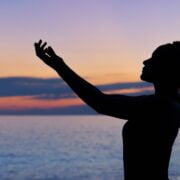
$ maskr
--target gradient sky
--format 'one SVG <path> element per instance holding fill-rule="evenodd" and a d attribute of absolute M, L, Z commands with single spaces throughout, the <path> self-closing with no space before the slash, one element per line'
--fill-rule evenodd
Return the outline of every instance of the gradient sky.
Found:
<path fill-rule="evenodd" d="M 12 0 L 2 0 L 0 3 L 1 41 L 0 47 L 1 51 L 0 58 L 1 59 L 0 66 L 1 67 L 0 76 L 27 76 L 50 77 L 56 77 L 55 73 L 36 58 L 32 44 L 40 38 L 45 40 L 64 58 L 65 62 L 81 75 L 88 77 L 94 81 L 100 82 L 137 80 L 142 67 L 142 61 L 150 56 L 152 52 L 158 45 L 180 39 L 180 0 L 175 0 L 171 1 L 167 0 L 139 0 L 135 1 L 131 0 Z"/>
<path fill-rule="evenodd" d="M 138 81 L 142 66 L 142 61 L 149 57 L 154 49 L 161 44 L 167 43 L 176 40 L 180 40 L 180 0 L 135 0 L 43 0 L 0 0 L 0 15 L 1 31 L 0 38 L 1 42 L 0 47 L 1 51 L 0 56 L 0 65 L 1 69 L 0 73 L 0 77 L 20 76 L 39 77 L 57 77 L 56 73 L 40 61 L 35 55 L 33 47 L 34 41 L 38 41 L 40 38 L 47 41 L 65 61 L 71 67 L 80 75 L 84 77 L 94 84 L 103 84 L 115 82 Z"/>

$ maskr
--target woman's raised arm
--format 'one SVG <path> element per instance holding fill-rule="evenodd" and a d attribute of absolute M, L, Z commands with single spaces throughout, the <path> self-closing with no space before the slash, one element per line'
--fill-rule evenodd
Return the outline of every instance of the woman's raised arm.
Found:
<path fill-rule="evenodd" d="M 95 110 L 96 112 L 116 117 L 127 119 L 128 117 L 128 111 L 132 108 L 131 104 L 134 102 L 134 98 L 132 97 L 121 95 L 107 95 L 103 93 L 98 89 L 75 73 L 71 68 L 66 65 L 61 57 L 57 56 L 53 49 L 50 47 L 46 48 L 46 42 L 42 44 L 42 43 L 41 39 L 38 43 L 35 43 L 35 47 L 36 55 L 46 64 L 55 70 L 60 76 L 82 100 Z"/>

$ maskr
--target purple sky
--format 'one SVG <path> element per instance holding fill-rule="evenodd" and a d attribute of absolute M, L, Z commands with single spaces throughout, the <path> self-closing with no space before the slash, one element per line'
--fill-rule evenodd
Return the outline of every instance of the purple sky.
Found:
<path fill-rule="evenodd" d="M 149 1 L 141 0 L 134 1 L 130 0 L 123 1 L 119 0 L 32 0 L 28 1 L 20 0 L 6 0 L 0 2 L 1 42 L 1 60 L 0 64 L 2 68 L 0 73 L 0 77 L 9 76 L 27 76 L 50 77 L 57 77 L 54 72 L 37 60 L 32 46 L 33 42 L 41 38 L 47 41 L 64 59 L 67 63 L 81 75 L 91 78 L 93 82 L 97 81 L 103 83 L 113 81 L 120 81 L 137 80 L 142 67 L 142 61 L 150 56 L 152 52 L 158 45 L 180 39 L 180 0 L 175 0 L 171 1 L 167 0 L 153 0 Z M 109 79 L 105 78 L 108 74 Z"/>
<path fill-rule="evenodd" d="M 0 3 L 0 13 L 1 33 L 0 38 L 1 42 L 0 47 L 1 51 L 0 56 L 0 65 L 1 69 L 0 74 L 0 80 L 2 77 L 44 77 L 42 78 L 57 77 L 57 74 L 51 69 L 45 65 L 35 56 L 33 43 L 41 38 L 47 41 L 73 70 L 74 70 L 80 75 L 94 84 L 104 84 L 109 87 L 113 83 L 139 81 L 139 77 L 143 64 L 141 63 L 151 55 L 153 50 L 158 46 L 162 44 L 171 42 L 175 40 L 180 40 L 180 0 L 169 0 L 99 0 L 2 0 Z M 37 84 L 35 79 L 29 84 L 24 82 L 21 84 L 19 80 L 12 79 L 11 83 L 5 78 L 4 85 L 1 84 L 4 90 L 0 95 L 0 114 L 5 110 L 8 114 L 15 111 L 26 112 L 33 113 L 35 108 L 38 113 L 38 108 L 45 108 L 41 110 L 46 113 L 46 108 L 50 108 L 50 114 L 57 113 L 59 110 L 71 112 L 73 106 L 75 113 L 78 105 L 82 105 L 82 101 L 69 95 L 65 96 L 59 97 L 59 89 L 51 93 L 53 89 L 50 84 L 48 93 L 40 88 L 42 84 Z M 142 87 L 136 86 L 119 89 L 113 85 L 115 89 L 110 91 L 115 93 L 136 94 L 143 92 L 152 92 L 152 87 Z M 37 89 L 41 89 L 41 98 L 36 98 L 37 94 L 23 94 L 26 88 L 32 88 L 32 86 L 37 85 Z M 8 95 L 6 89 L 13 91 L 14 95 Z M 60 109 L 63 108 L 70 108 L 70 111 L 66 109 Z M 48 99 L 55 96 L 55 99 Z M 2 95 L 5 91 L 7 95 Z M 87 111 L 82 108 L 82 112 Z"/>

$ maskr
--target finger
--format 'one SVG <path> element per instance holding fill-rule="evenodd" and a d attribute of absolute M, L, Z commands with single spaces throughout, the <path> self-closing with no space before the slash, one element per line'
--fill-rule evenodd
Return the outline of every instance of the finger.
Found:
<path fill-rule="evenodd" d="M 40 39 L 37 44 L 37 46 L 41 46 L 42 40 Z"/>
<path fill-rule="evenodd" d="M 34 43 L 35 49 L 36 51 L 40 51 L 41 49 L 38 43 Z"/>
<path fill-rule="evenodd" d="M 50 46 L 48 46 L 49 51 L 50 51 L 54 52 L 53 48 Z"/>
<path fill-rule="evenodd" d="M 48 52 L 48 48 L 45 48 L 44 51 L 45 53 L 50 54 Z"/>
<path fill-rule="evenodd" d="M 43 48 L 43 51 L 46 45 L 47 45 L 47 41 L 46 43 L 45 41 L 41 47 L 42 50 Z"/>
<path fill-rule="evenodd" d="M 52 54 L 50 55 L 55 55 L 55 53 L 52 47 L 50 45 L 48 48 L 48 53 Z"/>
<path fill-rule="evenodd" d="M 36 41 L 34 44 L 35 48 L 39 45 L 38 44 Z"/>
<path fill-rule="evenodd" d="M 40 56 L 42 53 L 41 49 L 39 47 L 35 46 L 35 52 L 37 56 Z"/>
<path fill-rule="evenodd" d="M 36 47 L 40 47 L 40 46 L 42 42 L 41 38 L 39 41 L 34 43 L 35 48 Z"/>
<path fill-rule="evenodd" d="M 35 49 L 36 55 L 40 57 L 41 56 L 45 53 L 43 49 L 39 46 L 39 43 L 35 43 L 34 46 L 35 44 Z"/>

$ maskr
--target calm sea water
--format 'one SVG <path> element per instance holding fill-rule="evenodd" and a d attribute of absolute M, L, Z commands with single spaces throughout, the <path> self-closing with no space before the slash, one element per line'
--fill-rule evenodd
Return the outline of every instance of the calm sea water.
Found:
<path fill-rule="evenodd" d="M 123 179 L 122 145 L 122 137 L 121 133 L 122 127 L 125 121 L 104 116 L 25 116 L 0 116 L 0 180 L 119 180 Z M 180 180 L 180 136 L 177 137 L 174 147 L 170 167 L 170 174 L 171 180 Z"/>

